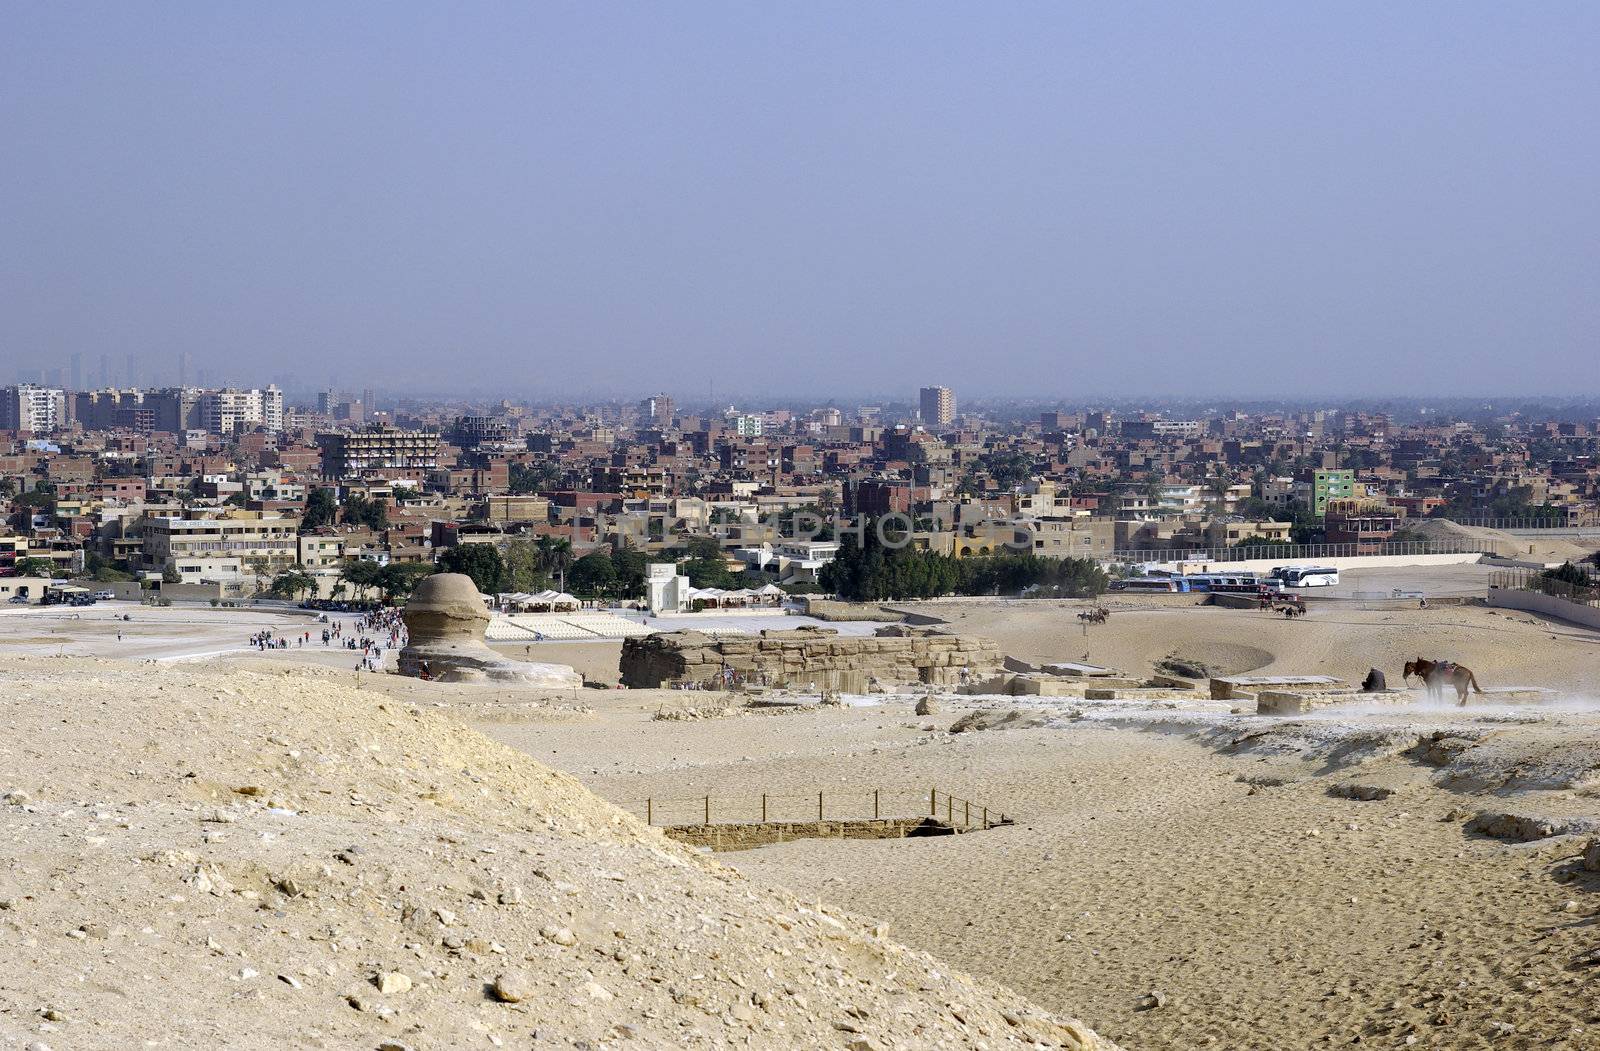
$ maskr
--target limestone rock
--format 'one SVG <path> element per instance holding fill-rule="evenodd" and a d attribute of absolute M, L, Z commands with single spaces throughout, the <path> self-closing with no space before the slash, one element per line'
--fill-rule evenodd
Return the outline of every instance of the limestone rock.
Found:
<path fill-rule="evenodd" d="M 412 980 L 405 973 L 394 971 L 380 973 L 373 981 L 380 993 L 387 996 L 407 992 L 412 988 Z"/>
<path fill-rule="evenodd" d="M 532 987 L 526 977 L 516 972 L 506 972 L 497 976 L 491 986 L 491 994 L 499 1001 L 505 1003 L 519 1003 L 532 997 Z"/>
<path fill-rule="evenodd" d="M 931 696 L 924 695 L 917 703 L 913 712 L 919 716 L 927 716 L 939 713 L 941 707 L 936 700 Z"/>

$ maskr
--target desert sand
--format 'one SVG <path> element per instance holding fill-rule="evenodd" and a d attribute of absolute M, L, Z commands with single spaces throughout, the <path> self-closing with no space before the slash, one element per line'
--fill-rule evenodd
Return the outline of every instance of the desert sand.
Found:
<path fill-rule="evenodd" d="M 1208 700 L 1136 702 L 938 695 L 934 715 L 913 714 L 919 691 L 846 699 L 866 706 L 749 711 L 737 695 L 672 691 L 558 691 L 419 682 L 308 667 L 293 654 L 163 664 L 38 657 L 0 662 L 7 697 L 2 790 L 26 792 L 27 802 L 0 805 L 0 831 L 15 847 L 0 874 L 0 933 L 19 954 L 0 961 L 0 1046 L 101 1047 L 128 1033 L 159 1046 L 458 1046 L 459 1033 L 490 1047 L 540 1037 L 610 1046 L 631 1025 L 635 1046 L 1006 1046 L 1053 1011 L 1131 1049 L 1376 1047 L 1600 1049 L 1600 1005 L 1590 990 L 1600 878 L 1582 859 L 1600 825 L 1600 636 L 1558 622 L 1471 606 L 1384 610 L 1319 602 L 1304 621 L 1183 604 L 1142 609 L 1131 599 L 1085 636 L 1072 603 L 930 603 L 918 609 L 1030 663 L 1083 658 L 1141 675 L 1172 655 L 1223 672 L 1321 673 L 1356 680 L 1376 665 L 1398 686 L 1400 662 L 1412 656 L 1455 657 L 1489 686 L 1546 686 L 1558 703 L 1514 706 L 1351 706 L 1297 718 L 1260 718 Z M 889 841 L 808 840 L 711 857 L 676 845 L 591 796 L 579 784 L 633 812 L 649 796 L 667 821 L 689 820 L 705 795 L 727 810 L 823 792 L 831 810 L 863 806 L 874 787 L 898 810 L 918 807 L 930 786 L 1016 816 L 1015 825 L 957 836 Z M 957 718 L 980 709 L 1020 712 L 1011 729 L 950 734 Z M 541 991 L 509 1009 L 488 989 L 507 967 Z M 413 981 L 410 992 L 381 994 L 373 981 L 393 968 Z M 605 679 L 608 644 L 568 644 L 594 655 L 592 678 Z M 564 924 L 588 954 L 548 938 Z M 373 848 L 353 865 L 336 857 L 349 844 Z M 1065 1021 L 1051 1039 L 1094 1039 Z M 498 904 L 516 886 L 524 904 Z"/>
<path fill-rule="evenodd" d="M 0 946 L 0 1046 L 22 1048 L 432 1048 L 556 1046 L 913 1048 L 1108 1047 L 1076 1022 L 1051 1017 L 1015 994 L 891 941 L 888 928 L 748 880 L 736 870 L 666 839 L 563 776 L 427 708 L 346 684 L 344 674 L 279 665 L 179 667 L 73 658 L 0 658 L 6 732 L 0 736 Z M 545 713 L 558 724 L 575 713 L 554 707 Z"/>
<path fill-rule="evenodd" d="M 588 718 L 559 724 L 540 719 L 479 723 L 489 733 L 577 775 L 605 796 L 632 804 L 648 796 L 693 815 L 697 796 L 714 795 L 720 808 L 753 807 L 761 795 L 803 797 L 821 788 L 848 805 L 848 793 L 943 790 L 1019 815 L 1018 825 L 955 837 L 882 842 L 808 840 L 721 856 L 756 879 L 791 887 L 805 898 L 884 919 L 913 943 L 1017 988 L 1051 1009 L 1069 1009 L 1125 1047 L 1267 1049 L 1331 1046 L 1600 1049 L 1600 1006 L 1587 990 L 1599 881 L 1578 862 L 1600 808 L 1600 715 L 1593 705 L 1600 640 L 1574 627 L 1477 607 L 1378 611 L 1321 609 L 1293 624 L 1255 612 L 1182 607 L 1120 612 L 1087 643 L 1097 661 L 1140 673 L 1173 652 L 1226 671 L 1308 672 L 1358 678 L 1376 664 L 1398 683 L 1400 661 L 1420 653 L 1469 661 L 1487 684 L 1545 686 L 1562 692 L 1559 706 L 1359 708 L 1288 720 L 1229 715 L 1227 704 L 1160 706 L 944 696 L 937 716 L 912 715 L 913 693 L 870 707 L 671 721 L 654 717 L 665 705 L 724 703 L 713 695 L 603 693 Z M 935 604 L 956 629 L 991 635 L 1023 661 L 1081 657 L 1075 605 Z M 1477 834 L 1467 827 L 1479 813 L 1528 815 L 1559 833 L 1524 845 Z M 1031 709 L 1039 727 L 952 735 L 945 730 L 962 713 L 986 707 Z M 1381 800 L 1337 795 L 1353 783 Z"/>

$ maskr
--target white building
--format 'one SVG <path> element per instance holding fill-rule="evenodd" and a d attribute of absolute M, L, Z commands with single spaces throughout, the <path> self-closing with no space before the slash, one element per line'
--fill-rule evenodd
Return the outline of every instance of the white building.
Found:
<path fill-rule="evenodd" d="M 296 520 L 278 518 L 240 519 L 190 519 L 148 516 L 144 519 L 142 562 L 147 569 L 161 569 L 173 565 L 184 582 L 257 575 L 270 576 L 298 561 Z"/>
<path fill-rule="evenodd" d="M 784 539 L 774 543 L 764 543 L 758 546 L 738 549 L 736 554 L 750 571 L 773 573 L 785 584 L 801 582 L 816 583 L 822 568 L 837 557 L 840 544 L 836 541 Z"/>
<path fill-rule="evenodd" d="M 673 563 L 652 563 L 647 566 L 647 591 L 648 609 L 651 614 L 686 612 L 690 607 L 690 581 L 688 577 L 677 573 L 677 566 Z"/>
<path fill-rule="evenodd" d="M 66 410 L 65 391 L 27 384 L 0 388 L 0 430 L 15 430 L 39 433 L 52 431 L 65 424 Z"/>
<path fill-rule="evenodd" d="M 243 390 L 229 388 L 203 392 L 200 401 L 200 415 L 206 430 L 214 434 L 231 435 L 252 430 L 258 427 L 270 432 L 280 432 L 283 428 L 284 415 L 282 391 L 270 385 L 264 390 L 257 389 Z"/>

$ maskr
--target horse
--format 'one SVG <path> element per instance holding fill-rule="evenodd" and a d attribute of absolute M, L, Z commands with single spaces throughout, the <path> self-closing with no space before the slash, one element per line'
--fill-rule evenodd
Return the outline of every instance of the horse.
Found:
<path fill-rule="evenodd" d="M 1425 660 L 1420 657 L 1405 663 L 1403 673 L 1404 681 L 1414 676 L 1422 679 L 1429 698 L 1440 697 L 1446 684 L 1454 687 L 1458 695 L 1458 705 L 1465 706 L 1470 689 L 1480 695 L 1484 693 L 1471 670 L 1458 664 Z"/>

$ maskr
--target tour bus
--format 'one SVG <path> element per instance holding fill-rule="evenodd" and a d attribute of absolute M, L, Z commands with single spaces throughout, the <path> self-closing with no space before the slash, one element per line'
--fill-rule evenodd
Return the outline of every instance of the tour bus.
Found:
<path fill-rule="evenodd" d="M 1309 587 L 1332 586 L 1339 584 L 1339 572 L 1337 568 L 1325 567 L 1276 567 L 1270 571 L 1269 578 L 1282 582 L 1282 586 L 1300 588 Z"/>
<path fill-rule="evenodd" d="M 1233 572 L 1227 573 L 1189 574 L 1184 578 L 1188 584 L 1187 590 L 1200 592 L 1234 594 L 1258 594 L 1263 583 L 1255 572 Z"/>
<path fill-rule="evenodd" d="M 1180 589 L 1179 582 L 1185 578 L 1161 577 L 1134 577 L 1114 580 L 1109 583 L 1110 591 L 1146 593 L 1172 593 L 1181 590 L 1188 590 L 1186 586 Z"/>

